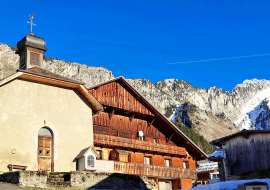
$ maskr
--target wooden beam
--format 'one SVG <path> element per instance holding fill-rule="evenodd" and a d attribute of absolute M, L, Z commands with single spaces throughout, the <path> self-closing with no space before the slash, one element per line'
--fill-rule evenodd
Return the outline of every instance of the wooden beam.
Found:
<path fill-rule="evenodd" d="M 172 134 L 169 138 L 167 142 L 169 142 L 175 133 L 172 133 Z"/>
<path fill-rule="evenodd" d="M 110 112 L 109 115 L 110 120 L 111 119 L 115 112 L 115 110 L 112 110 L 111 114 Z"/>
<path fill-rule="evenodd" d="M 134 119 L 135 115 L 134 113 L 130 118 L 129 116 L 130 122 Z"/>
<path fill-rule="evenodd" d="M 152 119 L 148 124 L 149 128 L 151 126 L 156 119 L 156 117 Z"/>

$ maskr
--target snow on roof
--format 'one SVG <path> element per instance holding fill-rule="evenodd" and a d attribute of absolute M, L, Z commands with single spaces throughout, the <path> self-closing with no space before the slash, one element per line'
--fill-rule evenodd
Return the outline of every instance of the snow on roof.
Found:
<path fill-rule="evenodd" d="M 199 167 L 197 168 L 197 172 L 201 172 L 210 171 L 217 170 L 218 168 L 218 163 L 216 162 L 211 162 L 207 163 L 199 164 Z"/>
<path fill-rule="evenodd" d="M 214 184 L 208 185 L 201 185 L 197 187 L 192 188 L 192 190 L 237 190 L 237 185 L 240 184 L 248 183 L 253 182 L 264 182 L 268 183 L 268 186 L 270 186 L 270 179 L 254 179 L 250 180 L 241 180 L 233 181 L 219 182 Z"/>
<path fill-rule="evenodd" d="M 208 159 L 210 160 L 221 159 L 223 158 L 223 150 L 219 150 L 215 151 Z"/>

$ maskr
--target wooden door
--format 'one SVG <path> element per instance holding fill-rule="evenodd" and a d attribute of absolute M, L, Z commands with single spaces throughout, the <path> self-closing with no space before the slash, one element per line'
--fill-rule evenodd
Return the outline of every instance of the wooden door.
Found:
<path fill-rule="evenodd" d="M 38 159 L 38 170 L 47 171 L 51 171 L 52 159 L 52 146 L 51 148 L 52 141 L 52 137 L 44 136 L 38 136 L 38 151 L 37 155 Z"/>

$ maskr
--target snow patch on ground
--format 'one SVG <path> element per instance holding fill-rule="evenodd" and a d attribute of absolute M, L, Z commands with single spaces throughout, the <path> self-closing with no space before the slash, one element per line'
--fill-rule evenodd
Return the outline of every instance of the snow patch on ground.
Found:
<path fill-rule="evenodd" d="M 266 111 L 263 107 L 263 103 L 264 101 L 268 101 L 268 105 L 267 103 L 268 107 L 270 104 L 268 100 L 270 100 L 270 88 L 260 92 L 257 94 L 244 105 L 242 110 L 241 111 L 242 115 L 239 118 L 239 119 L 234 122 L 236 125 L 240 125 L 242 129 L 250 129 L 253 123 L 260 114 L 261 113 Z M 256 124 L 256 128 L 259 129 L 262 127 L 257 125 Z"/>
<path fill-rule="evenodd" d="M 267 182 L 269 187 L 270 187 L 270 179 L 253 179 L 251 180 L 239 180 L 235 181 L 219 182 L 214 184 L 208 185 L 201 185 L 197 187 L 190 189 L 193 190 L 237 190 L 237 185 L 240 184 L 248 183 L 253 182 Z"/>

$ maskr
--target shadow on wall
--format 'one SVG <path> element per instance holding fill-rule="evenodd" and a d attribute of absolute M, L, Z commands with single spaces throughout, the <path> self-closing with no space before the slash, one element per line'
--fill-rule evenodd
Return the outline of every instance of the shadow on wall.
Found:
<path fill-rule="evenodd" d="M 125 189 L 137 189 L 150 190 L 146 185 L 144 181 L 142 180 L 140 176 L 127 175 L 125 174 L 113 173 L 106 178 L 102 180 L 98 181 L 98 179 L 96 179 L 97 180 L 96 184 L 88 188 L 89 190 L 98 189 L 118 189 L 116 190 Z M 95 181 L 95 177 L 94 179 Z"/>

